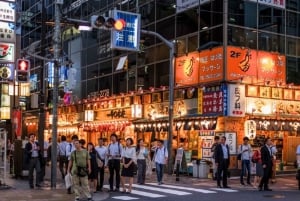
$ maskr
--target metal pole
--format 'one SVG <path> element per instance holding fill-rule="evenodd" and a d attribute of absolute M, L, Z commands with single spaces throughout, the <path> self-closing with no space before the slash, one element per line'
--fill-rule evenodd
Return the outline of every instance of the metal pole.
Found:
<path fill-rule="evenodd" d="M 56 188 L 56 178 L 57 170 L 56 172 L 57 164 L 57 123 L 58 119 L 57 115 L 58 93 L 59 78 L 60 56 L 61 46 L 60 48 L 61 40 L 60 18 L 61 16 L 59 6 L 59 5 L 56 1 L 55 6 L 55 23 L 53 40 L 54 60 L 54 74 L 53 95 L 53 111 L 52 113 L 53 117 L 52 132 L 52 136 L 51 157 L 51 188 Z"/>
<path fill-rule="evenodd" d="M 158 37 L 161 41 L 169 47 L 170 51 L 170 55 L 169 74 L 169 121 L 168 132 L 169 130 L 168 139 L 168 155 L 169 153 L 168 162 L 168 173 L 172 175 L 173 167 L 172 169 L 173 163 L 172 147 L 173 131 L 173 124 L 174 96 L 174 66 L 175 48 L 175 44 L 169 41 L 159 34 L 153 31 L 141 30 L 141 33 L 151 35 Z"/>

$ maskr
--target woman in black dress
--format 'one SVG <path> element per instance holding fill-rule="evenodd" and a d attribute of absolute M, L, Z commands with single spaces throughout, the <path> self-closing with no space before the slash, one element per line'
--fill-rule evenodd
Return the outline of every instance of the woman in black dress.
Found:
<path fill-rule="evenodd" d="M 133 143 L 133 139 L 132 138 L 128 138 L 126 141 L 126 148 L 125 146 L 122 152 L 122 159 L 123 166 L 121 174 L 121 180 L 123 191 L 123 193 L 131 193 L 133 181 L 134 171 L 136 164 L 136 150 L 133 146 L 132 148 Z M 126 192 L 125 183 L 125 178 L 128 177 L 129 179 L 129 186 L 127 191 Z"/>
<path fill-rule="evenodd" d="M 90 187 L 91 192 L 96 192 L 97 182 L 97 176 L 98 166 L 96 156 L 97 158 L 97 153 L 93 144 L 93 143 L 89 142 L 87 147 L 91 158 L 90 160 L 91 162 L 91 172 L 88 176 Z"/>

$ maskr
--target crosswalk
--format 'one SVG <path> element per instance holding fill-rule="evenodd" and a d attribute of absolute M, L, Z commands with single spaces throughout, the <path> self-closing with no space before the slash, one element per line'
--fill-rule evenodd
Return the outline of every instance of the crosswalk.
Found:
<path fill-rule="evenodd" d="M 131 192 L 131 194 L 121 194 L 123 195 L 117 194 L 115 195 L 113 194 L 112 198 L 118 200 L 136 200 L 146 198 L 161 198 L 174 195 L 175 196 L 184 196 L 191 195 L 194 193 L 211 194 L 220 193 L 218 192 L 225 193 L 235 193 L 239 191 L 234 189 L 212 188 L 204 189 L 198 188 L 186 187 L 174 185 L 165 184 L 161 185 L 159 185 L 156 183 L 148 183 L 145 185 L 141 185 L 133 184 L 133 188 Z M 105 184 L 104 188 L 109 188 L 109 186 Z"/>

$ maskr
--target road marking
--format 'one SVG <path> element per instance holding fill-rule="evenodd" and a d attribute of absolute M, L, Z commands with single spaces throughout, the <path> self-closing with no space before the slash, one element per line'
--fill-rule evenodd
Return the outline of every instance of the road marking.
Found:
<path fill-rule="evenodd" d="M 180 191 L 170 189 L 160 188 L 153 187 L 149 186 L 139 185 L 133 184 L 133 187 L 138 188 L 144 189 L 146 190 L 157 191 L 170 194 L 178 195 L 180 196 L 185 195 L 189 195 L 192 193 Z"/>
<path fill-rule="evenodd" d="M 126 200 L 134 200 L 139 199 L 139 198 L 127 196 L 116 196 L 112 197 L 113 199 Z"/>
<path fill-rule="evenodd" d="M 238 190 L 231 189 L 219 188 L 210 188 L 213 190 L 227 192 L 238 192 Z"/>
<path fill-rule="evenodd" d="M 145 191 L 132 190 L 131 193 L 132 194 L 143 196 L 152 198 L 156 198 L 165 197 L 165 195 L 162 195 L 153 193 L 143 192 Z M 104 185 L 104 188 L 109 189 L 109 185 Z"/>
<path fill-rule="evenodd" d="M 181 190 L 185 190 L 197 192 L 208 194 L 211 193 L 215 193 L 217 192 L 209 190 L 194 188 L 185 187 L 179 186 L 167 185 L 165 184 L 159 185 L 156 183 L 148 183 L 146 184 L 152 185 L 165 187 L 177 189 Z"/>

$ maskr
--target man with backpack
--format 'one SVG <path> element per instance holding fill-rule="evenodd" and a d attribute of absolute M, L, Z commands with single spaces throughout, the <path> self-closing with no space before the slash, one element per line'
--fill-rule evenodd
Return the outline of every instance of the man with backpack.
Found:
<path fill-rule="evenodd" d="M 158 139 L 156 148 L 154 149 L 155 151 L 154 159 L 156 168 L 157 180 L 157 181 L 159 185 L 163 184 L 162 181 L 163 177 L 163 173 L 165 164 L 167 164 L 168 158 L 168 152 L 167 148 L 163 145 L 163 140 L 159 140 Z"/>
<path fill-rule="evenodd" d="M 109 169 L 109 183 L 110 187 L 109 192 L 114 192 L 112 191 L 118 192 L 120 187 L 120 161 L 122 152 L 122 148 L 120 143 L 117 138 L 117 135 L 114 133 L 110 135 L 111 142 L 108 146 L 107 151 L 108 164 L 107 165 Z M 116 182 L 115 189 L 112 187 L 114 187 L 113 182 L 114 184 L 114 175 L 116 175 Z"/>

